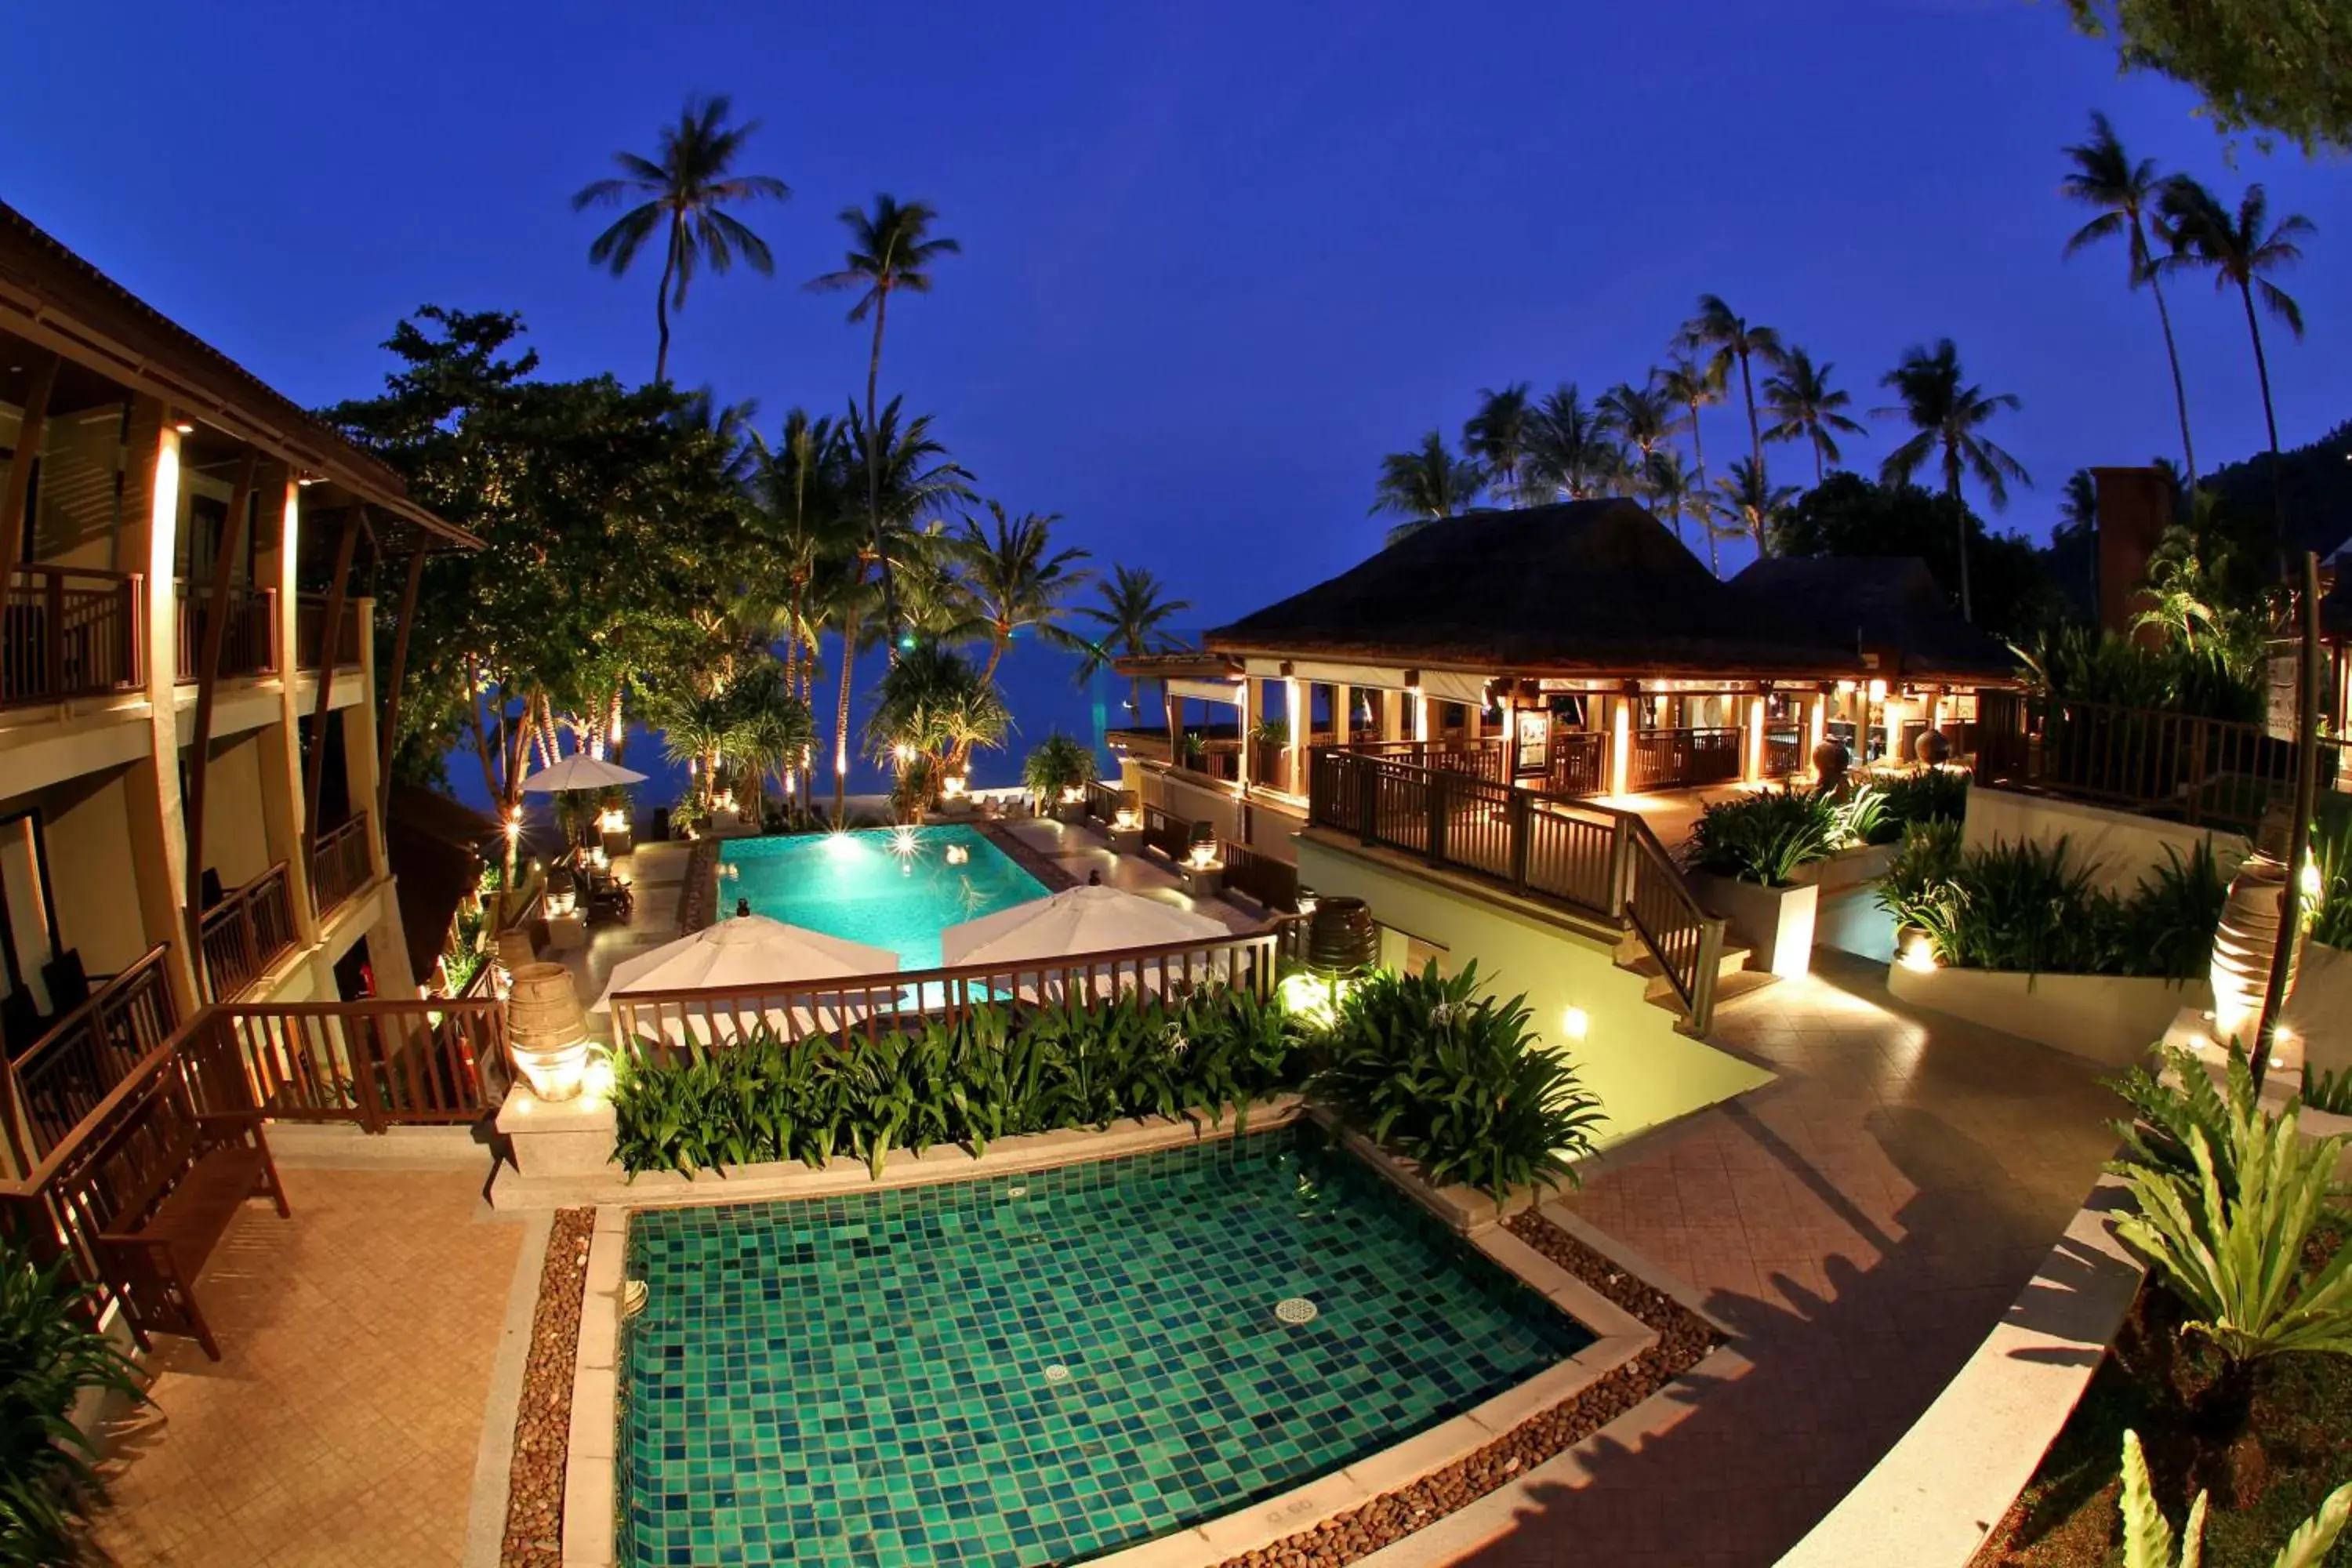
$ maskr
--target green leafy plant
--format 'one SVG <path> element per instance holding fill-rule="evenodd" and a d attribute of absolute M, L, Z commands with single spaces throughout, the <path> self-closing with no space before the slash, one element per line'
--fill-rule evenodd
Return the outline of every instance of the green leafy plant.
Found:
<path fill-rule="evenodd" d="M 1841 833 L 1839 808 L 1823 792 L 1787 789 L 1742 794 L 1709 804 L 1693 827 L 1685 859 L 1691 869 L 1769 886 L 1785 886 L 1799 868 L 1827 857 L 1836 846 Z"/>
<path fill-rule="evenodd" d="M 1249 739 L 1255 742 L 1286 746 L 1290 738 L 1290 729 L 1286 718 L 1268 716 L 1258 721 L 1250 727 Z"/>
<path fill-rule="evenodd" d="M 2200 840 L 2186 857 L 2168 845 L 2165 862 L 2142 879 L 2135 894 L 2116 905 L 2121 926 L 2116 948 L 2126 973 L 2185 979 L 2205 973 L 2211 963 L 2213 936 L 2227 904 L 2228 887 L 2209 840 Z"/>
<path fill-rule="evenodd" d="M 2316 1072 L 2307 1060 L 2303 1068 L 2300 1097 L 2308 1107 L 2331 1114 L 2352 1116 L 2352 1070 Z"/>
<path fill-rule="evenodd" d="M 2177 1539 L 2158 1503 L 2137 1432 L 2126 1430 L 2123 1437 L 2121 1506 L 2125 1568 L 2199 1568 L 2203 1560 L 2203 1538 L 2209 1498 L 2200 1490 Z M 2319 1568 L 2352 1516 L 2352 1483 L 2333 1490 L 2315 1514 L 2299 1525 L 2272 1561 L 2271 1568 Z"/>
<path fill-rule="evenodd" d="M 1565 1054 L 1546 1047 L 1533 1032 L 1524 995 L 1503 1002 L 1482 994 L 1475 963 L 1451 977 L 1441 976 L 1433 962 L 1419 975 L 1378 971 L 1344 994 L 1326 1045 L 1326 1063 L 1309 1082 L 1309 1090 L 1374 1140 L 1418 1162 L 1433 1184 L 1465 1183 L 1499 1199 L 1517 1186 L 1575 1181 L 1574 1160 L 1592 1149 L 1591 1131 L 1602 1117 L 1597 1100 L 1582 1088 Z"/>
<path fill-rule="evenodd" d="M 2249 1064 L 2243 1052 L 2232 1049 L 2225 1073 L 2226 1087 L 2217 1085 L 2195 1053 L 2182 1047 L 2159 1047 L 2159 1072 L 2137 1065 L 2106 1085 L 2126 1102 L 2133 1116 L 2107 1123 L 2123 1142 L 2123 1152 L 2106 1168 L 2117 1175 L 2140 1168 L 2184 1179 L 2193 1177 L 2197 1169 L 2192 1151 L 2195 1135 L 2201 1134 L 2213 1155 L 2224 1194 L 2235 1190 L 2236 1172 L 2230 1159 L 2241 1138 L 2241 1129 L 2261 1114 Z"/>
<path fill-rule="evenodd" d="M 1900 835 L 1902 824 L 1890 811 L 1890 797 L 1885 786 L 1864 783 L 1832 805 L 1832 849 L 1894 841 Z"/>
<path fill-rule="evenodd" d="M 2323 805 L 2314 823 L 2309 849 L 2319 883 L 2318 896 L 2307 904 L 2307 930 L 2311 939 L 2335 948 L 2352 950 L 2352 810 L 2336 809 L 2332 803 Z"/>
<path fill-rule="evenodd" d="M 86 1312 L 89 1290 L 67 1275 L 63 1260 L 40 1268 L 13 1238 L 0 1235 L 0 1563 L 30 1567 L 79 1561 L 89 1510 L 104 1493 L 93 1464 L 97 1450 L 69 1418 L 74 1405 L 86 1391 L 105 1390 L 141 1399 L 131 1363 L 107 1336 L 89 1326 Z"/>
<path fill-rule="evenodd" d="M 1095 780 L 1097 772 L 1094 752 L 1076 739 L 1055 730 L 1032 750 L 1024 763 L 1023 784 L 1032 795 L 1044 802 L 1059 801 L 1066 790 L 1080 788 Z"/>
<path fill-rule="evenodd" d="M 1865 837 L 1866 843 L 1895 842 L 1907 826 L 1932 822 L 1960 823 L 1965 817 L 1970 780 L 1969 773 L 1954 769 L 1931 767 L 1891 778 L 1875 786 L 1883 798 L 1882 826 Z"/>

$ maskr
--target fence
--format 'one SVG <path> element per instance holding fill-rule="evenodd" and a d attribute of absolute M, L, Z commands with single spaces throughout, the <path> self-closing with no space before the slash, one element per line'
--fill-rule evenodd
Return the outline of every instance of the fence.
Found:
<path fill-rule="evenodd" d="M 351 1121 L 372 1132 L 395 1123 L 470 1123 L 494 1100 L 484 1090 L 504 1084 L 504 1004 L 485 995 L 423 1000 L 237 1005 L 208 1010 L 200 1020 L 220 1050 L 241 1069 L 251 1101 L 268 1116 L 291 1121 Z"/>
<path fill-rule="evenodd" d="M 1297 910 L 1299 879 L 1296 865 L 1239 844 L 1221 840 L 1218 854 L 1224 866 L 1223 881 L 1225 888 L 1243 893 L 1265 909 L 1283 913 L 1293 913 Z"/>
<path fill-rule="evenodd" d="M 1192 985 L 1223 985 L 1268 999 L 1277 981 L 1286 936 L 1278 930 L 1017 964 L 950 967 L 927 971 L 734 988 L 626 993 L 613 998 L 614 1039 L 632 1043 L 639 1056 L 656 1062 L 671 1061 L 706 1048 L 737 1043 L 764 1028 L 786 1042 L 820 1035 L 879 1037 L 882 1032 L 935 1019 L 954 1024 L 982 1006 L 1039 1007 L 1106 1001 L 1133 991 L 1166 995 Z"/>
<path fill-rule="evenodd" d="M 140 577 L 131 574 L 52 566 L 20 565 L 7 571 L 5 603 L 0 605 L 0 706 L 57 701 L 134 690 L 142 687 Z"/>
<path fill-rule="evenodd" d="M 369 843 L 369 816 L 363 810 L 320 834 L 310 853 L 311 889 L 319 916 L 323 917 L 340 907 L 370 880 L 373 873 Z"/>
<path fill-rule="evenodd" d="M 1762 771 L 1765 777 L 1786 779 L 1806 771 L 1811 763 L 1804 753 L 1801 732 L 1791 730 L 1767 731 L 1764 740 Z"/>
<path fill-rule="evenodd" d="M 209 999 L 221 1002 L 235 997 L 258 979 L 278 958 L 295 946 L 295 932 L 288 885 L 286 862 L 280 862 L 226 897 L 204 915 L 200 930 L 202 966 Z"/>
<path fill-rule="evenodd" d="M 301 668 L 315 668 L 320 666 L 327 606 L 326 595 L 302 594 L 297 597 L 297 643 Z M 357 603 L 347 598 L 341 606 L 341 614 L 332 644 L 333 663 L 339 668 L 357 666 L 360 661 Z"/>
<path fill-rule="evenodd" d="M 1356 752 L 1318 752 L 1309 805 L 1309 823 L 1354 836 L 1362 843 L 1418 856 L 1435 868 L 1460 871 L 1636 931 L 1681 995 L 1695 1028 L 1704 1031 L 1710 1018 L 1722 921 L 1706 913 L 1644 821 L 1636 814 Z"/>
<path fill-rule="evenodd" d="M 1693 787 L 1737 781 L 1740 776 L 1740 730 L 1727 727 L 1641 731 L 1632 735 L 1627 787 L 1635 793 L 1672 787 Z"/>
<path fill-rule="evenodd" d="M 84 1003 L 65 1015 L 0 1072 L 0 1132 L 5 1132 L 17 1170 L 26 1169 L 44 1157 L 158 1046 L 172 1036 L 179 1020 L 163 969 L 168 949 L 160 945 L 106 983 Z"/>
<path fill-rule="evenodd" d="M 277 671 L 277 600 L 274 589 L 234 588 L 223 608 L 225 626 L 218 672 L 222 678 L 251 677 Z M 182 582 L 176 584 L 175 609 L 176 679 L 184 684 L 198 679 L 204 636 L 211 608 L 208 592 Z"/>

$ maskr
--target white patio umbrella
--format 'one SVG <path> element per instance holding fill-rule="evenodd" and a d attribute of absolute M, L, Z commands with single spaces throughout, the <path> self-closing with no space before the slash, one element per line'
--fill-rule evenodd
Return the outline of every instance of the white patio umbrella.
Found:
<path fill-rule="evenodd" d="M 526 793 L 551 793 L 593 789 L 642 783 L 648 775 L 580 752 L 528 776 L 521 786 Z"/>
<path fill-rule="evenodd" d="M 738 915 L 615 966 L 593 1010 L 609 1011 L 616 994 L 676 990 L 737 989 L 897 972 L 900 958 L 891 950 L 866 945 L 758 915 Z"/>
<path fill-rule="evenodd" d="M 1013 963 L 1212 938 L 1229 934 L 1229 927 L 1213 918 L 1108 886 L 1091 885 L 1074 888 L 945 929 L 941 933 L 942 957 L 950 966 Z"/>

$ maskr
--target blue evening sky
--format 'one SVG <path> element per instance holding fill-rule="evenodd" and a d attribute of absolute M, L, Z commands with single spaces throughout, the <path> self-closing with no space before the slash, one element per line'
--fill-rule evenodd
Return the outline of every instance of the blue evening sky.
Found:
<path fill-rule="evenodd" d="M 1377 459 L 1435 425 L 1454 435 L 1480 386 L 1578 380 L 1589 395 L 1646 372 L 1704 290 L 1828 359 L 1864 408 L 1904 345 L 1951 334 L 1972 377 L 2026 401 L 1998 436 L 2035 475 L 2002 521 L 2043 535 L 2069 468 L 2174 452 L 2178 442 L 2151 302 L 2123 289 L 2121 251 L 2060 259 L 2078 215 L 2057 198 L 2061 148 L 2103 106 L 2135 150 L 2235 192 L 2251 178 L 2322 228 L 2294 278 L 2311 340 L 2269 334 L 2284 437 L 2302 442 L 2352 413 L 2328 367 L 2343 353 L 2352 214 L 2343 166 L 2224 145 L 2168 81 L 2117 78 L 2108 47 L 2074 36 L 2056 0 L 1696 0 L 1668 5 L 959 5 L 843 7 L 411 0 L 399 4 L 135 4 L 45 7 L 14 19 L 0 140 L 13 151 L 5 198 L 147 298 L 306 404 L 373 390 L 392 321 L 421 302 L 522 310 L 551 374 L 651 375 L 655 263 L 618 282 L 585 265 L 595 222 L 566 203 L 622 147 L 644 151 L 688 91 L 723 91 L 763 123 L 744 166 L 787 179 L 792 201 L 743 215 L 773 244 L 779 273 L 702 278 L 675 325 L 674 377 L 759 403 L 768 428 L 795 402 L 835 410 L 862 383 L 866 337 L 800 282 L 839 261 L 837 210 L 881 190 L 933 200 L 966 253 L 893 315 L 883 374 L 1009 507 L 1064 512 L 1074 542 L 1162 573 L 1211 622 L 1332 574 L 1378 541 L 1366 511 Z M 2242 313 L 2200 279 L 2175 296 L 2200 456 L 2209 464 L 2259 446 L 2262 422 Z M 1717 407 L 1705 431 L 1714 471 L 1746 444 L 1739 414 Z M 1872 468 L 1892 439 L 1876 428 L 1848 452 Z M 1776 478 L 1811 478 L 1806 454 L 1780 447 Z"/>

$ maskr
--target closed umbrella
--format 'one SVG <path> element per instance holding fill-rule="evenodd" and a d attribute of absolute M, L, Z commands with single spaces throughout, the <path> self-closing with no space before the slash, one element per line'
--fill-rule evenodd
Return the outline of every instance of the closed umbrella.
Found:
<path fill-rule="evenodd" d="M 1106 885 L 1077 887 L 945 929 L 940 935 L 944 962 L 951 966 L 1001 965 L 1208 939 L 1230 934 L 1223 921 L 1170 904 Z"/>
<path fill-rule="evenodd" d="M 648 775 L 583 752 L 569 756 L 528 776 L 521 786 L 526 793 L 554 793 L 607 788 L 643 782 Z"/>

